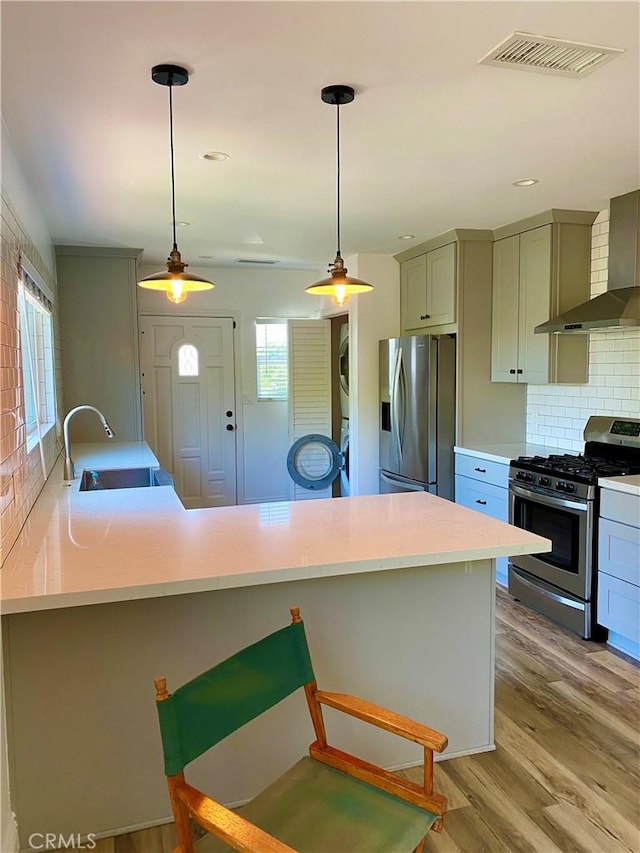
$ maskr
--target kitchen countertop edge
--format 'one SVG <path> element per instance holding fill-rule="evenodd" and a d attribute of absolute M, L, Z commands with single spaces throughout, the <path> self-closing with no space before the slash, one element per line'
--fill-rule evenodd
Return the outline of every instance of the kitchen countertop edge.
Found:
<path fill-rule="evenodd" d="M 625 476 L 609 478 L 599 478 L 598 485 L 602 488 L 629 494 L 640 498 L 640 475 L 632 475 L 630 476 Z"/>
<path fill-rule="evenodd" d="M 507 465 L 512 459 L 516 459 L 520 456 L 548 456 L 554 453 L 562 453 L 566 452 L 557 448 L 523 442 L 510 444 L 488 445 L 472 445 L 454 446 L 454 452 L 461 455 L 467 455 Z"/>

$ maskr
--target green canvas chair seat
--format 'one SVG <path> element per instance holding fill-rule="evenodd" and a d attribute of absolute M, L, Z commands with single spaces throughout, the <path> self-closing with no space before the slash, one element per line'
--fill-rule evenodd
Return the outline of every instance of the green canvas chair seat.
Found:
<path fill-rule="evenodd" d="M 169 694 L 164 677 L 156 680 L 156 698 L 167 780 L 179 843 L 175 853 L 210 853 L 232 849 L 261 853 L 407 853 L 421 849 L 428 829 L 440 830 L 447 800 L 433 790 L 433 750 L 440 752 L 447 746 L 447 737 L 421 724 L 346 694 L 318 691 L 299 609 L 291 608 L 292 623 L 249 646 Z M 186 783 L 183 772 L 186 765 L 299 688 L 304 689 L 316 738 L 309 748 L 309 754 L 242 808 L 232 811 Z M 328 745 L 322 713 L 323 704 L 421 744 L 425 750 L 424 783 L 422 787 Z M 192 819 L 209 833 L 195 842 L 192 833 Z"/>
<path fill-rule="evenodd" d="M 439 816 L 412 805 L 310 758 L 305 757 L 248 804 L 237 810 L 242 816 L 301 853 L 412 853 Z M 233 849 L 208 834 L 195 844 L 196 853 L 221 853 Z"/>

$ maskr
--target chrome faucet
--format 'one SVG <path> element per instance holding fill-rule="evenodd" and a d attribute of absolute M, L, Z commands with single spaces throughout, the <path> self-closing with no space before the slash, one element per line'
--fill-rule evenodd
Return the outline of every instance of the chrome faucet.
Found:
<path fill-rule="evenodd" d="M 106 434 L 109 439 L 114 438 L 114 433 L 110 427 L 104 415 L 96 408 L 90 405 L 80 405 L 70 410 L 65 417 L 63 425 L 64 449 L 64 480 L 72 480 L 75 476 L 75 469 L 73 461 L 70 454 L 69 425 L 72 418 L 80 411 L 87 410 L 95 412 L 99 418 Z"/>

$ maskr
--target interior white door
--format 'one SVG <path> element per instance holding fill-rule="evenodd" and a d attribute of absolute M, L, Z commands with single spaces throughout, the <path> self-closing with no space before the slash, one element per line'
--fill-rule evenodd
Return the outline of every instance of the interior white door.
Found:
<path fill-rule="evenodd" d="M 140 351 L 143 397 L 144 437 L 164 468 L 170 471 L 174 478 L 176 491 L 187 509 L 236 504 L 236 416 L 234 362 L 233 320 L 229 318 L 142 316 L 140 320 Z"/>

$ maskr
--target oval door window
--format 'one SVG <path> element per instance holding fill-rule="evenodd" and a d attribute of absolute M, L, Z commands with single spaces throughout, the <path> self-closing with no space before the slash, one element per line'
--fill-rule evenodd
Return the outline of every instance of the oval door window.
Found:
<path fill-rule="evenodd" d="M 327 436 L 319 434 L 309 434 L 297 440 L 289 450 L 287 458 L 287 468 L 292 479 L 301 487 L 312 490 L 320 490 L 328 487 L 339 474 L 342 466 L 342 455 L 337 445 Z"/>

